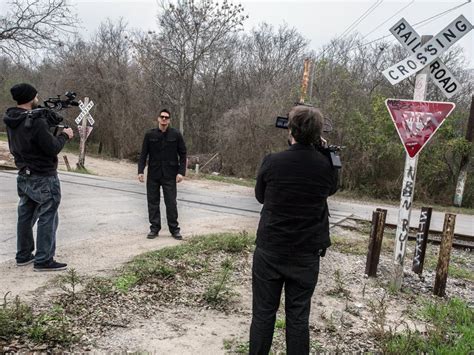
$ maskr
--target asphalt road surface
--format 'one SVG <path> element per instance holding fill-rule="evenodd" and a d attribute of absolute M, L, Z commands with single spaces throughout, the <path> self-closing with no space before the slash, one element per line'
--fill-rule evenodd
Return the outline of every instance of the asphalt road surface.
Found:
<path fill-rule="evenodd" d="M 127 233 L 147 233 L 148 225 L 145 185 L 132 180 L 60 172 L 62 199 L 59 216 L 60 220 L 58 233 L 63 243 L 83 241 L 96 237 Z M 178 184 L 178 206 L 180 223 L 190 225 L 195 218 L 230 215 L 254 217 L 256 228 L 261 206 L 255 199 L 251 191 L 247 194 L 225 192 L 218 190 L 202 189 L 192 183 Z M 16 191 L 16 171 L 0 171 L 0 263 L 14 258 L 16 247 L 16 226 L 18 197 Z M 375 206 L 341 201 L 337 199 L 330 199 L 331 221 L 332 225 L 338 224 L 349 218 L 371 220 L 372 212 L 377 207 L 388 208 L 387 223 L 396 224 L 398 212 L 397 207 Z M 474 236 L 474 217 L 467 215 L 457 215 L 455 233 Z M 442 231 L 444 213 L 433 212 L 431 230 Z M 411 226 L 415 228 L 418 224 L 419 210 L 412 210 Z M 165 209 L 162 201 L 162 219 Z M 166 222 L 161 229 L 166 230 Z"/>

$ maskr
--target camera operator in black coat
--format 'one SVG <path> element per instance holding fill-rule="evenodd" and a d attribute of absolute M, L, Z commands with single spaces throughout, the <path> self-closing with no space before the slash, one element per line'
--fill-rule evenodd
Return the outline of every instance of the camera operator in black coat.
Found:
<path fill-rule="evenodd" d="M 73 132 L 71 128 L 66 128 L 56 137 L 51 132 L 51 118 L 59 121 L 60 117 L 47 108 L 39 108 L 37 92 L 34 87 L 25 83 L 15 85 L 11 89 L 12 98 L 17 102 L 17 106 L 9 108 L 3 118 L 7 128 L 9 147 L 18 169 L 17 188 L 20 199 L 18 207 L 17 240 L 17 248 L 16 261 L 18 266 L 23 266 L 34 262 L 34 271 L 53 271 L 64 270 L 68 264 L 56 262 L 54 258 L 56 245 L 56 232 L 58 225 L 58 209 L 61 198 L 60 183 L 57 175 L 58 155 L 67 141 L 73 137 Z M 36 252 L 34 256 L 35 245 L 32 228 L 37 220 L 37 235 Z"/>
<path fill-rule="evenodd" d="M 318 278 L 320 258 L 331 244 L 329 236 L 329 213 L 326 198 L 337 191 L 338 173 L 331 163 L 330 157 L 317 147 L 321 141 L 323 118 L 319 110 L 308 106 L 296 106 L 290 111 L 288 128 L 290 148 L 283 152 L 266 155 L 258 173 L 255 191 L 257 200 L 263 204 L 257 235 L 252 274 L 253 304 L 253 314 L 250 332 L 250 354 L 268 354 L 272 341 L 276 313 L 279 308 L 281 293 L 284 286 L 285 292 L 286 334 L 287 354 L 309 354 L 309 319 L 311 300 Z"/>

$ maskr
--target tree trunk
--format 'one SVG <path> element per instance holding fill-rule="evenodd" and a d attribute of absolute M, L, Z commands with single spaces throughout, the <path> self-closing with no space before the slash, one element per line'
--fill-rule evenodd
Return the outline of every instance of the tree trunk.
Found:
<path fill-rule="evenodd" d="M 185 87 L 183 84 L 183 88 L 182 86 L 181 91 L 179 101 L 179 129 L 184 136 L 184 130 L 185 110 Z"/>

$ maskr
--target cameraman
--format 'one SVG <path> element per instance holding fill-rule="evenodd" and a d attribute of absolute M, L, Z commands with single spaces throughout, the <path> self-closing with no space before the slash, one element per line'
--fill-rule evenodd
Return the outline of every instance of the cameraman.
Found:
<path fill-rule="evenodd" d="M 17 102 L 17 106 L 9 108 L 3 118 L 7 128 L 9 147 L 19 171 L 17 179 L 17 189 L 20 199 L 18 207 L 17 240 L 17 248 L 16 261 L 18 266 L 23 266 L 34 262 L 34 271 L 56 271 L 66 269 L 67 264 L 56 262 L 53 258 L 55 254 L 56 238 L 56 232 L 58 225 L 58 208 L 61 199 L 60 184 L 57 174 L 58 159 L 57 155 L 62 149 L 67 141 L 73 137 L 73 132 L 71 128 L 66 128 L 56 137 L 51 133 L 48 118 L 58 118 L 53 111 L 43 108 L 39 108 L 37 90 L 29 84 L 24 83 L 15 85 L 11 89 L 12 98 Z M 32 254 L 35 248 L 32 228 L 37 220 L 37 242 L 35 255 Z"/>
<path fill-rule="evenodd" d="M 290 148 L 283 152 L 266 155 L 258 173 L 255 190 L 256 198 L 263 206 L 257 233 L 256 246 L 253 259 L 252 281 L 253 299 L 253 314 L 250 332 L 250 354 L 268 354 L 271 346 L 276 313 L 279 307 L 282 288 L 285 289 L 286 336 L 287 354 L 309 354 L 309 319 L 311 300 L 318 278 L 320 257 L 324 256 L 326 248 L 330 246 L 327 197 L 337 192 L 338 171 L 332 166 L 330 158 L 313 144 L 320 146 L 323 117 L 317 108 L 305 106 L 294 106 L 290 112 L 288 127 Z"/>

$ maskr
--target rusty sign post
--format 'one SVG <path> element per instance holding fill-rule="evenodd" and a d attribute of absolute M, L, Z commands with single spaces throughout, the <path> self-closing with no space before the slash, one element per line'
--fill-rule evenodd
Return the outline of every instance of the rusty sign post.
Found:
<path fill-rule="evenodd" d="M 370 277 L 376 277 L 382 244 L 384 231 L 387 212 L 387 209 L 378 209 L 373 212 L 372 223 L 369 242 L 369 247 L 367 257 L 365 273 L 367 275 Z"/>
<path fill-rule="evenodd" d="M 418 232 L 416 236 L 416 243 L 413 261 L 412 271 L 420 275 L 422 274 L 427 244 L 428 236 L 430 225 L 432 212 L 432 208 L 423 207 L 421 210 Z"/>
<path fill-rule="evenodd" d="M 438 263 L 437 265 L 435 283 L 433 291 L 434 295 L 441 297 L 445 296 L 447 278 L 448 274 L 449 265 L 450 257 L 454 235 L 454 232 L 456 215 L 452 214 L 446 214 L 445 217 L 443 229 L 443 233 L 440 247 Z"/>

